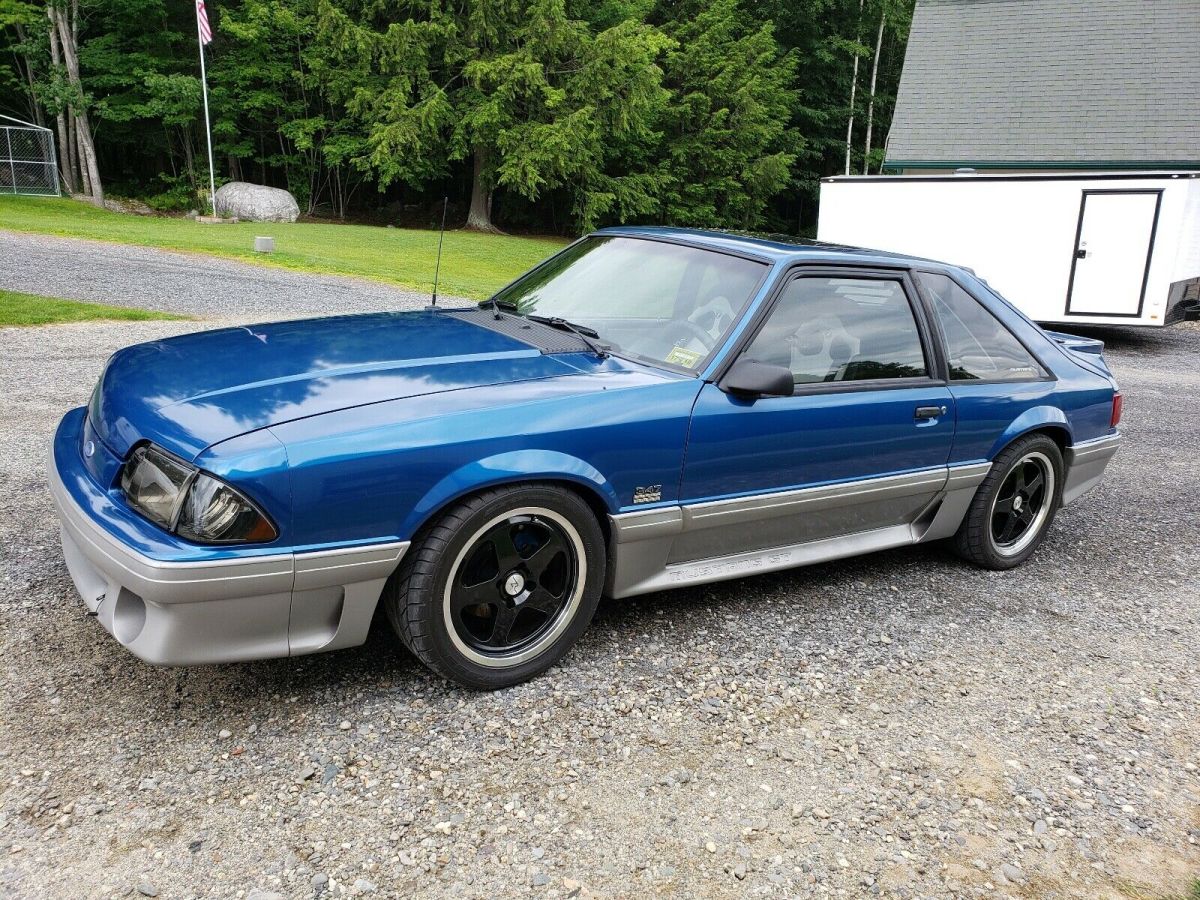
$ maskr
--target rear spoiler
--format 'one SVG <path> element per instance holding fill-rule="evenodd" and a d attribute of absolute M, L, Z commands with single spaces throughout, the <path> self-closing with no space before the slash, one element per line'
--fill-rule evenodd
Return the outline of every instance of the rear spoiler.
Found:
<path fill-rule="evenodd" d="M 1046 330 L 1045 333 L 1071 356 L 1090 368 L 1110 377 L 1112 374 L 1103 358 L 1104 342 L 1100 340 L 1054 331 Z"/>
<path fill-rule="evenodd" d="M 1101 340 L 1047 330 L 1046 334 L 1058 343 L 1070 350 L 1102 356 L 1104 344 Z"/>

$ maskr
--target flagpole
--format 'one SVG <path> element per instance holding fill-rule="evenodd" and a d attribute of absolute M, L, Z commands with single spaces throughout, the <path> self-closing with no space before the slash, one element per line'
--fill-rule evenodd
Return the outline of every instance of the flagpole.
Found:
<path fill-rule="evenodd" d="M 215 195 L 215 174 L 213 162 L 213 157 L 207 88 L 203 32 L 201 32 L 199 10 L 196 9 L 196 18 L 202 86 L 208 161 L 209 165 L 210 195 L 210 201 L 213 218 L 216 218 Z"/>

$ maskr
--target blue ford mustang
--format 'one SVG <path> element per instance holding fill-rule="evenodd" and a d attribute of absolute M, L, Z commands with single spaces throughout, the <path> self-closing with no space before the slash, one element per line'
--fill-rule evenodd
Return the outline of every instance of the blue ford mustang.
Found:
<path fill-rule="evenodd" d="M 1015 566 L 1035 552 L 1059 508 L 1094 486 L 1117 448 L 1120 396 L 1095 341 L 1043 332 L 963 268 L 858 249 L 679 230 L 620 227 L 583 238 L 476 307 L 326 318 L 205 332 L 129 347 L 111 357 L 87 407 L 68 412 L 57 430 L 49 470 L 68 568 L 88 609 L 123 646 L 150 663 L 191 664 L 302 654 L 360 645 L 381 602 L 400 640 L 433 670 L 472 688 L 496 688 L 525 680 L 556 662 L 587 628 L 601 594 L 619 597 L 743 576 L 904 545 L 947 539 L 966 559 L 995 570 Z"/>

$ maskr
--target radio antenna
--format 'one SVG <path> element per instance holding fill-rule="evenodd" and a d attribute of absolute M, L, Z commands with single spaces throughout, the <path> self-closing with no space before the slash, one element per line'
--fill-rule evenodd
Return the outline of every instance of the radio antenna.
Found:
<path fill-rule="evenodd" d="M 448 197 L 444 197 L 443 208 L 443 213 L 439 235 L 438 247 L 435 268 L 435 273 L 431 301 L 431 307 L 436 307 L 437 301 L 437 290 L 440 271 L 440 261 L 441 259 L 448 203 Z"/>

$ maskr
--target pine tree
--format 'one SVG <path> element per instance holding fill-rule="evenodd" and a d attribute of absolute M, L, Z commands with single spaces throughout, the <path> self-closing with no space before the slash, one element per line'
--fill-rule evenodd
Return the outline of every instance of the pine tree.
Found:
<path fill-rule="evenodd" d="M 795 56 L 780 49 L 771 23 L 761 23 L 734 0 L 710 0 L 671 8 L 673 18 L 663 25 L 677 44 L 668 55 L 666 69 L 671 98 L 663 123 L 666 190 L 662 212 L 666 221 L 696 226 L 753 228 L 759 225 L 766 202 L 792 180 L 791 170 L 801 142 L 797 130 L 790 124 L 797 97 L 794 87 Z"/>

